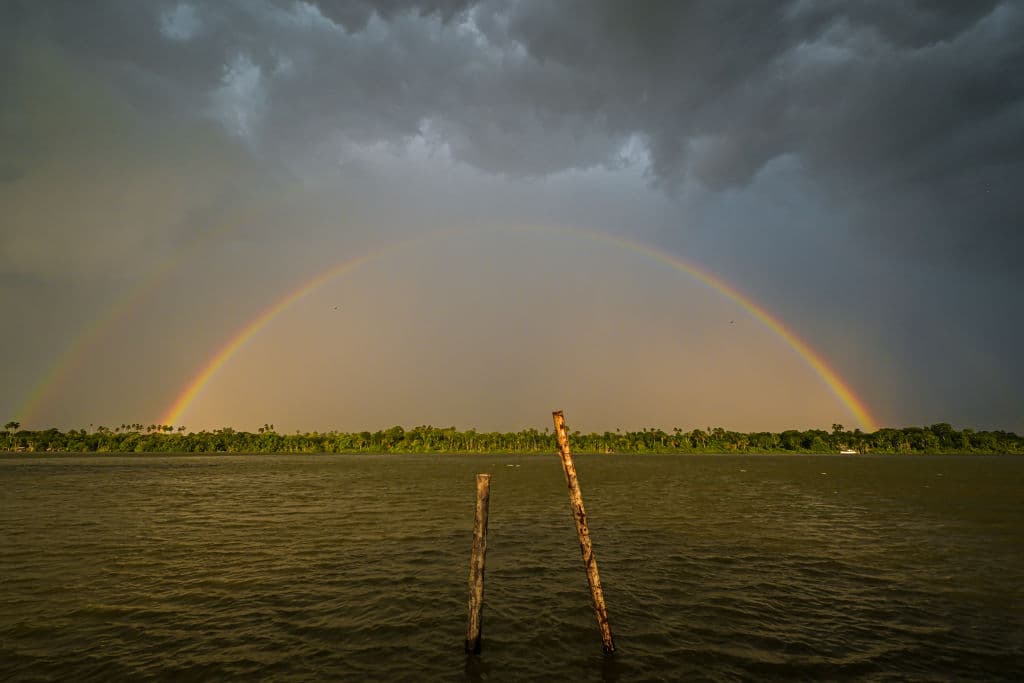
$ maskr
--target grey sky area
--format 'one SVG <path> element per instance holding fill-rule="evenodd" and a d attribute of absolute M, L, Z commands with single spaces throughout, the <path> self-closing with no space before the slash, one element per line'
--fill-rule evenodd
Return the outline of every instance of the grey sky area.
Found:
<path fill-rule="evenodd" d="M 787 342 L 743 306 L 666 260 L 679 258 L 727 282 L 814 349 L 883 425 L 951 423 L 978 428 L 1024 429 L 1024 201 L 1024 4 L 1011 1 L 681 1 L 677 2 L 404 0 L 5 1 L 0 6 L 0 300 L 3 312 L 1 414 L 35 427 L 157 421 L 230 339 L 320 272 L 371 254 L 268 320 L 213 373 L 180 419 L 191 427 L 276 425 L 290 429 L 358 429 L 429 422 L 487 429 L 545 426 L 550 409 L 565 408 L 580 429 L 722 426 L 762 430 L 858 423 L 854 414 Z"/>

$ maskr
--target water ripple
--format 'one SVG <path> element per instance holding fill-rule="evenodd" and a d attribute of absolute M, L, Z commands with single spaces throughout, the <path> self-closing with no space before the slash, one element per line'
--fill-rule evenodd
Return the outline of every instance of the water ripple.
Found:
<path fill-rule="evenodd" d="M 0 680 L 58 680 L 482 680 L 1024 680 L 1024 554 L 1018 532 L 1024 519 L 1024 461 L 1015 458 L 581 457 L 578 465 L 619 651 L 612 658 L 601 655 L 560 468 L 555 457 L 325 456 L 0 458 Z M 475 472 L 493 473 L 482 657 L 466 659 L 462 648 Z"/>

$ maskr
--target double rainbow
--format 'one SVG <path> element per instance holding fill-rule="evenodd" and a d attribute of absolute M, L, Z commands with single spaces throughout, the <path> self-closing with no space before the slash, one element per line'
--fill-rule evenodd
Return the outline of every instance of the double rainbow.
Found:
<path fill-rule="evenodd" d="M 265 207 L 274 202 L 296 203 L 302 199 L 302 195 L 293 196 L 297 186 L 291 182 L 239 210 L 236 215 L 225 217 L 208 230 L 193 240 L 183 249 L 170 252 L 154 266 L 142 280 L 133 287 L 125 289 L 103 314 L 96 319 L 65 348 L 48 370 L 33 387 L 19 409 L 14 412 L 21 423 L 32 423 L 37 413 L 73 373 L 85 363 L 90 353 L 117 323 L 135 311 L 190 257 L 198 253 L 220 237 L 253 221 Z"/>

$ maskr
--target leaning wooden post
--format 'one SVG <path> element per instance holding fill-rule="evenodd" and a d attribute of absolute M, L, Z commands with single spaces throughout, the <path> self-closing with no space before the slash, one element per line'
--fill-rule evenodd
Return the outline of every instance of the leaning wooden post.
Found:
<path fill-rule="evenodd" d="M 484 581 L 489 505 L 489 488 L 490 474 L 478 474 L 476 478 L 476 502 L 474 532 L 468 585 L 469 589 L 465 651 L 467 655 L 478 655 L 481 650 L 481 639 Z"/>
<path fill-rule="evenodd" d="M 565 475 L 583 561 L 585 565 L 592 599 L 603 644 L 603 649 L 607 654 L 615 651 L 596 560 L 593 551 L 586 514 L 569 445 L 568 432 L 562 411 L 554 411 L 553 417 L 559 452 Z"/>

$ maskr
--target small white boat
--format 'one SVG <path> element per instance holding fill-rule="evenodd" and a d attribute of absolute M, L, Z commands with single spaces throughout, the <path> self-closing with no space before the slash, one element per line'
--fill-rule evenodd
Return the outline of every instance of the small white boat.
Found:
<path fill-rule="evenodd" d="M 859 454 L 859 451 L 858 451 L 854 449 L 844 449 L 840 451 L 841 456 L 842 455 L 852 455 Z"/>

